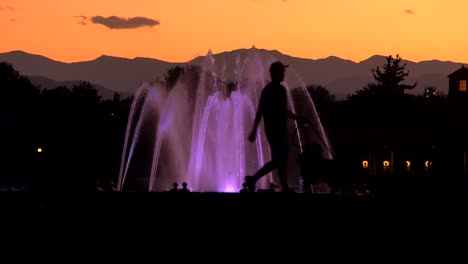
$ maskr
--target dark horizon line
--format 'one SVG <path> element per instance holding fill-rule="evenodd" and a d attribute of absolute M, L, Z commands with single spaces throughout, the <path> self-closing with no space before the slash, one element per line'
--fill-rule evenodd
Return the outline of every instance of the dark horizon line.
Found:
<path fill-rule="evenodd" d="M 4 52 L 0 52 L 0 54 L 15 53 L 24 53 L 29 55 L 38 56 L 57 62 L 67 64 L 80 63 L 85 62 L 89 62 L 97 60 L 100 58 L 107 57 L 119 59 L 131 60 L 142 59 L 147 59 L 156 60 L 168 63 L 175 64 L 183 64 L 188 63 L 196 59 L 201 57 L 205 57 L 206 55 L 200 55 L 196 56 L 192 59 L 184 62 L 176 62 L 168 61 L 156 58 L 148 57 L 136 57 L 132 58 L 116 56 L 104 54 L 99 56 L 94 59 L 90 60 L 85 60 L 70 62 L 66 62 L 54 59 L 41 54 L 32 53 L 22 50 L 12 50 Z M 290 57 L 296 59 L 301 59 L 306 60 L 317 61 L 335 58 L 345 61 L 349 61 L 358 64 L 366 61 L 371 59 L 375 57 L 386 57 L 390 55 L 395 56 L 397 54 L 391 54 L 387 55 L 377 54 L 372 55 L 365 59 L 358 62 L 348 59 L 343 58 L 335 55 L 330 55 L 326 57 L 316 59 L 300 57 L 292 56 L 275 49 L 269 50 L 270 49 L 255 48 L 259 50 L 270 52 L 277 52 L 282 55 Z M 407 59 L 405 59 L 402 55 L 403 61 L 414 63 L 430 62 L 434 61 L 441 62 L 461 64 L 464 65 L 468 63 L 451 61 L 449 60 L 431 59 L 418 61 L 414 61 Z M 216 55 L 244 50 L 248 50 L 251 48 L 241 48 L 233 50 L 225 51 L 211 54 Z M 212 50 L 210 48 L 207 52 L 207 54 Z"/>

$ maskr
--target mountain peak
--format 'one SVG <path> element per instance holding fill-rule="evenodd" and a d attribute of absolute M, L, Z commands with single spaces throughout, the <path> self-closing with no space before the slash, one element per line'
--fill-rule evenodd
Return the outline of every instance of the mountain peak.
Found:
<path fill-rule="evenodd" d="M 120 57 L 113 56 L 107 55 L 102 55 L 97 58 L 95 59 L 98 60 L 110 60 L 114 59 L 115 61 L 115 59 L 122 60 L 128 60 L 128 59 Z"/>
<path fill-rule="evenodd" d="M 374 55 L 360 62 L 361 63 L 370 62 L 374 63 L 376 62 L 380 62 L 384 60 L 385 60 L 386 56 L 380 55 Z"/>
<path fill-rule="evenodd" d="M 61 63 L 61 62 L 51 59 L 42 55 L 29 53 L 21 50 L 14 50 L 9 52 L 4 53 L 0 53 L 0 55 L 5 58 L 3 59 L 6 61 L 14 61 L 16 62 L 21 61 L 25 63 L 25 64 L 30 63 L 38 62 L 43 63 Z"/>
<path fill-rule="evenodd" d="M 32 55 L 34 54 L 30 54 L 25 52 L 21 50 L 12 50 L 14 51 L 6 52 L 6 54 L 17 54 L 28 55 Z"/>
<path fill-rule="evenodd" d="M 327 60 L 344 60 L 342 58 L 335 56 L 331 55 L 325 58 Z"/>
<path fill-rule="evenodd" d="M 5 55 L 16 56 L 31 56 L 45 58 L 50 60 L 52 60 L 44 56 L 37 54 L 28 53 L 24 51 L 20 50 L 15 50 L 8 52 L 4 53 Z"/>
<path fill-rule="evenodd" d="M 315 60 L 318 62 L 335 63 L 342 64 L 340 63 L 354 64 L 354 62 L 350 60 L 344 59 L 336 56 L 332 56 L 332 55 L 325 58 Z"/>

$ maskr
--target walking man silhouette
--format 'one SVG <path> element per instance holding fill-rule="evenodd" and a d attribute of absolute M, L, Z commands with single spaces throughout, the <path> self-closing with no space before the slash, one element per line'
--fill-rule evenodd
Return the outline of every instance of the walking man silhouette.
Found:
<path fill-rule="evenodd" d="M 290 192 L 287 179 L 288 143 L 287 120 L 291 119 L 295 120 L 301 124 L 305 123 L 312 124 L 309 120 L 304 117 L 292 113 L 287 107 L 288 98 L 286 88 L 280 83 L 284 81 L 285 71 L 288 66 L 278 60 L 270 65 L 269 69 L 271 78 L 271 82 L 264 87 L 261 94 L 255 119 L 253 129 L 249 136 L 249 141 L 254 142 L 256 137 L 258 126 L 263 116 L 265 133 L 270 146 L 272 160 L 268 162 L 252 176 L 246 176 L 245 181 L 251 193 L 254 192 L 256 182 L 262 177 L 277 168 L 281 187 L 283 192 Z"/>

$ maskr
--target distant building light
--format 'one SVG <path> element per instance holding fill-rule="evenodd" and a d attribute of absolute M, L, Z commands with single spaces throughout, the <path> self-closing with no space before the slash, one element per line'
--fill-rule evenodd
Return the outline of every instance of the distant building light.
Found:
<path fill-rule="evenodd" d="M 466 92 L 467 90 L 467 80 L 460 80 L 459 83 L 459 91 L 462 92 Z"/>
<path fill-rule="evenodd" d="M 406 161 L 406 167 L 409 168 L 411 167 L 411 161 Z"/>
<path fill-rule="evenodd" d="M 41 148 L 37 148 L 37 152 L 40 153 L 44 152 L 43 151 L 43 149 Z"/>
<path fill-rule="evenodd" d="M 426 89 L 425 87 L 424 93 L 424 97 L 427 98 L 434 96 L 438 95 L 437 94 L 436 89 L 435 87 L 427 87 Z"/>
<path fill-rule="evenodd" d="M 367 162 L 369 161 L 366 160 L 362 161 L 362 166 L 364 169 L 368 168 L 369 163 Z"/>
<path fill-rule="evenodd" d="M 387 168 L 390 166 L 390 162 L 388 161 L 383 161 L 383 165 L 386 169 Z"/>
<path fill-rule="evenodd" d="M 432 166 L 432 162 L 430 161 L 425 161 L 425 168 L 433 167 Z"/>

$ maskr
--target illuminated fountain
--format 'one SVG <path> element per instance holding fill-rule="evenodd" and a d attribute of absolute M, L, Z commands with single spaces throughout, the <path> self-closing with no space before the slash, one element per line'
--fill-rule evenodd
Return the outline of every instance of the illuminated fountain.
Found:
<path fill-rule="evenodd" d="M 229 65 L 220 65 L 214 61 L 211 51 L 206 55 L 196 78 L 186 73 L 169 92 L 162 83 L 143 83 L 135 95 L 128 121 L 118 185 L 119 191 L 166 191 L 175 183 L 187 182 L 190 190 L 197 192 L 238 192 L 242 187 L 245 175 L 253 174 L 266 162 L 270 160 L 270 152 L 263 129 L 263 125 L 259 126 L 257 140 L 253 144 L 247 139 L 252 127 L 260 92 L 269 80 L 269 65 L 276 60 L 270 56 L 262 57 L 259 51 L 253 47 L 248 52 L 245 58 L 237 57 L 234 69 L 235 80 L 229 82 L 225 80 L 225 73 Z M 312 135 L 327 150 L 325 154 L 327 158 L 332 158 L 329 144 L 312 100 L 306 90 L 305 85 L 291 67 L 287 69 L 285 84 L 290 94 L 290 109 L 313 120 L 317 132 Z M 257 183 L 257 188 L 266 188 L 275 178 L 270 174 Z M 300 145 L 306 135 L 299 136 L 299 147 L 290 149 L 292 157 L 297 157 L 301 150 Z M 295 78 L 295 82 L 300 84 L 292 95 L 288 83 L 288 78 Z M 298 165 L 296 159 L 291 159 L 291 170 L 289 178 L 294 180 L 294 168 Z M 291 121 L 290 132 L 297 133 L 295 122 Z"/>

